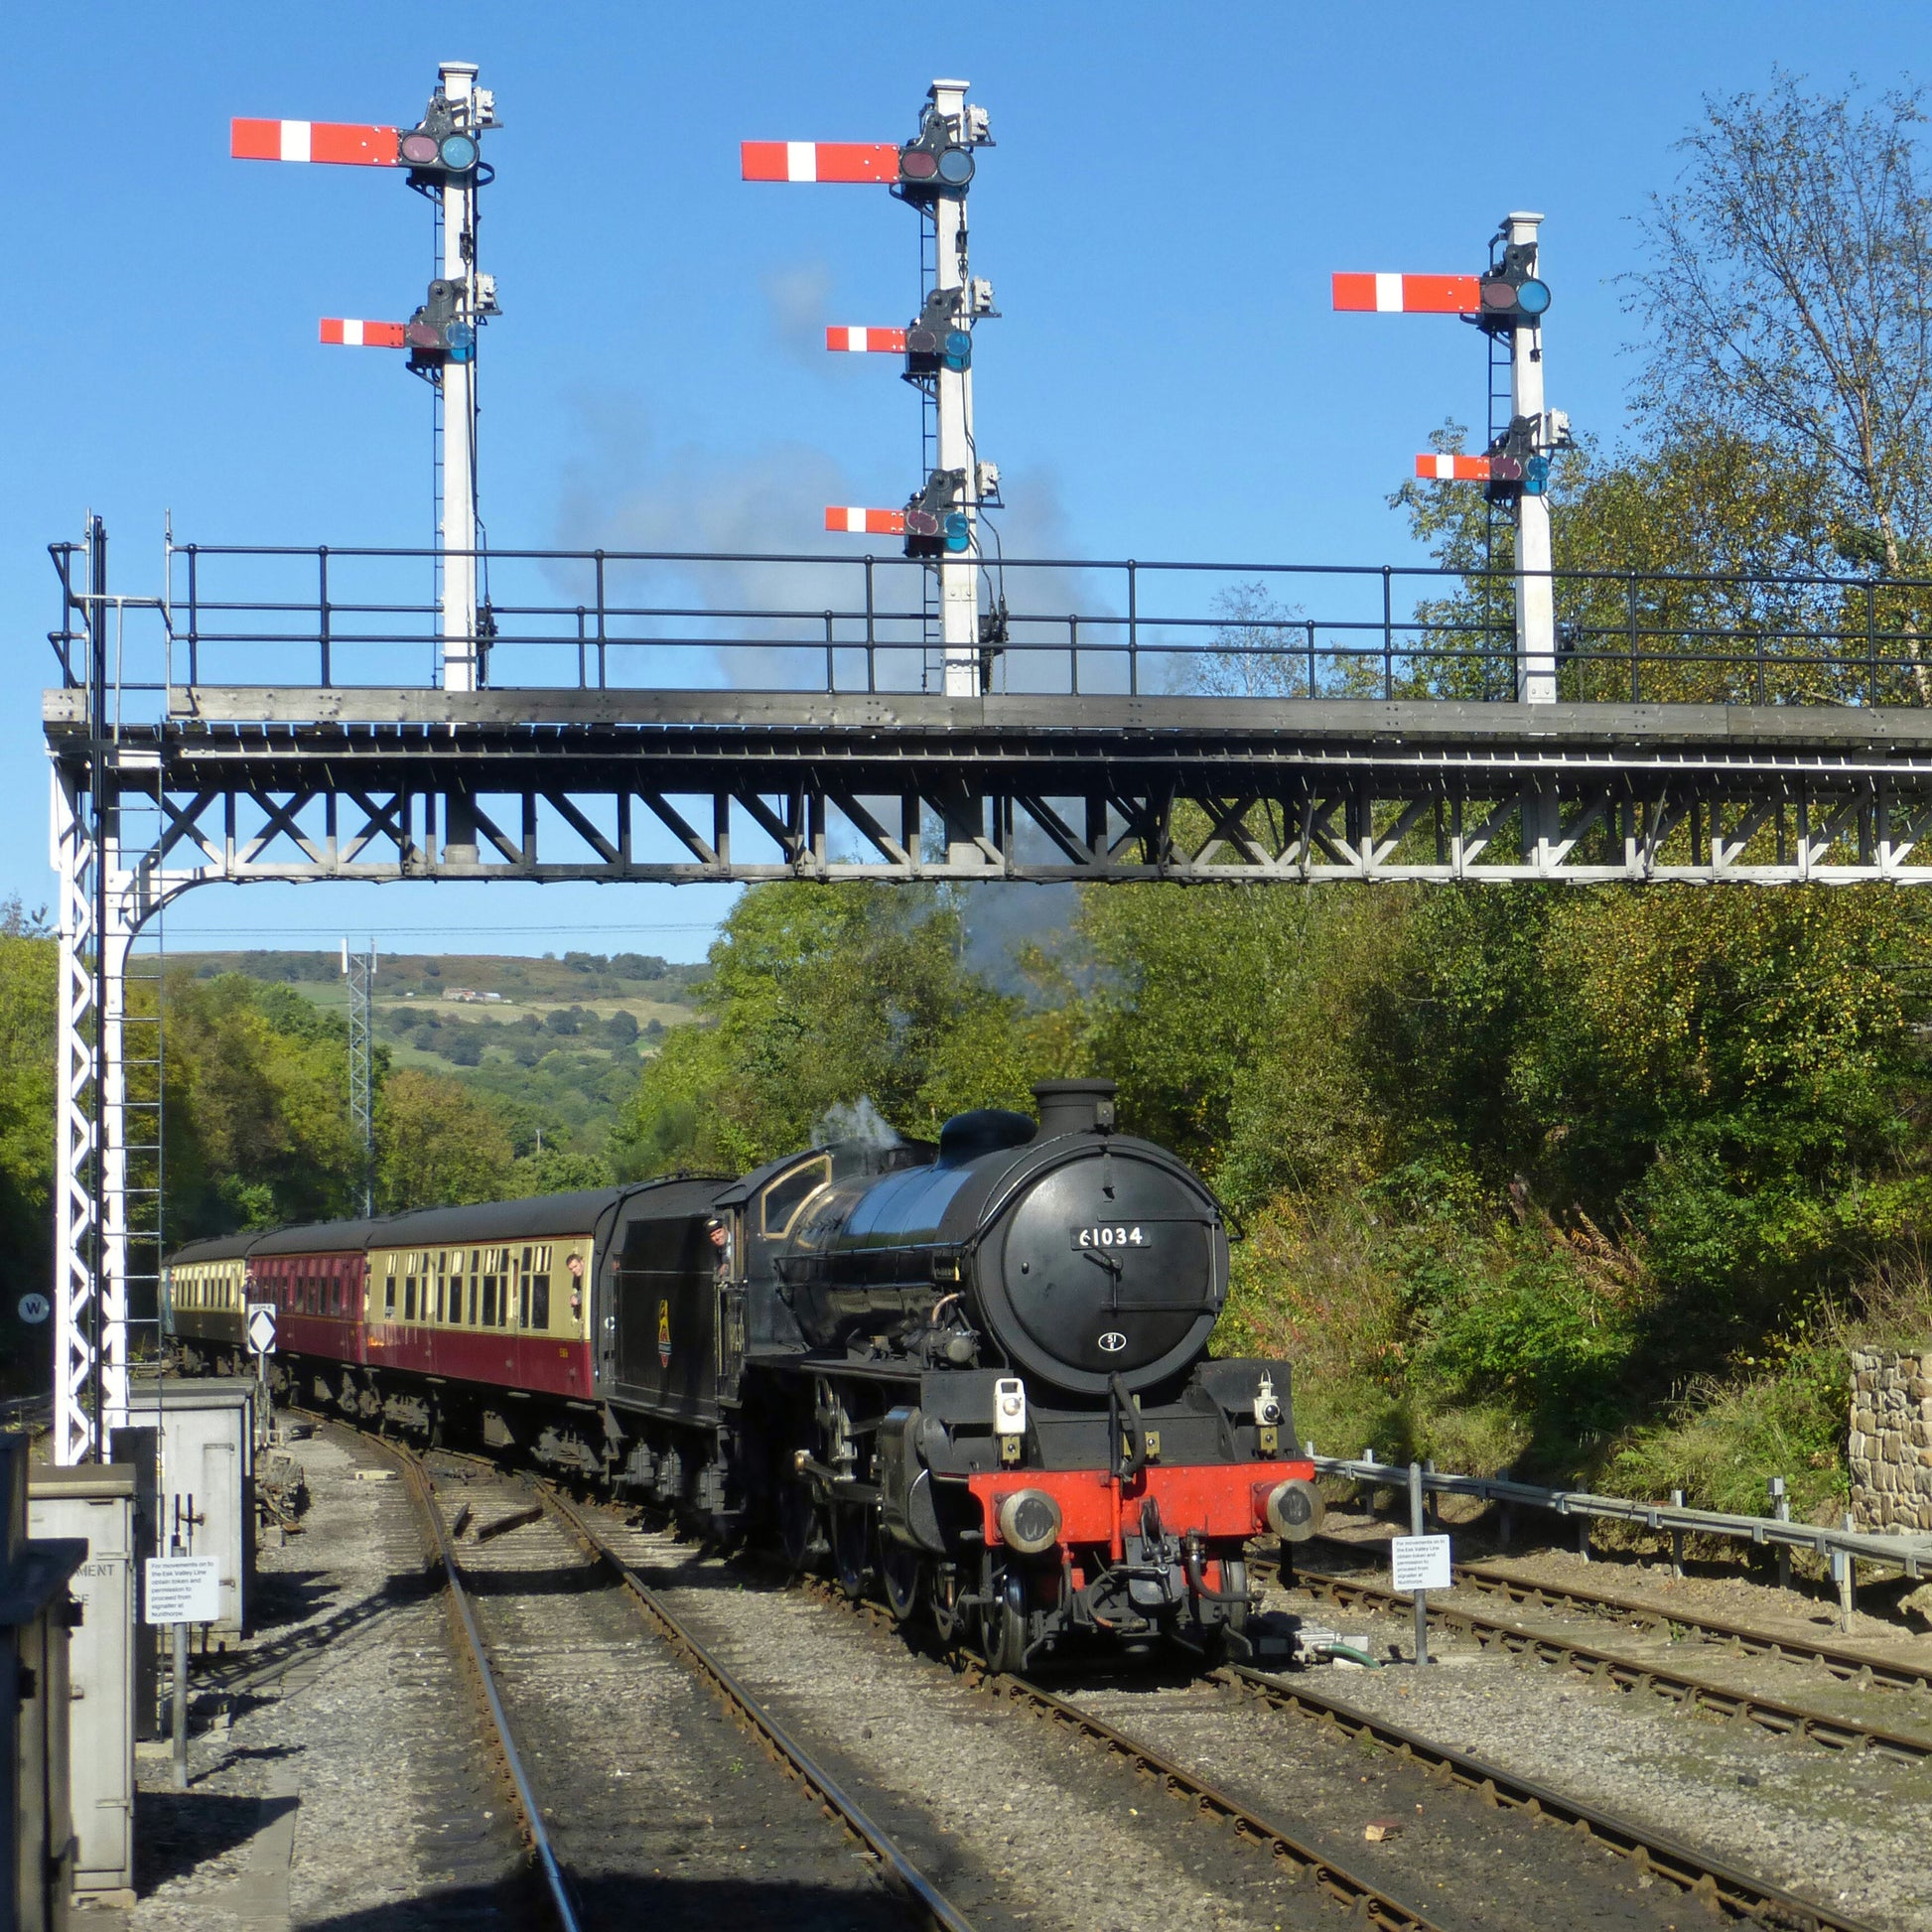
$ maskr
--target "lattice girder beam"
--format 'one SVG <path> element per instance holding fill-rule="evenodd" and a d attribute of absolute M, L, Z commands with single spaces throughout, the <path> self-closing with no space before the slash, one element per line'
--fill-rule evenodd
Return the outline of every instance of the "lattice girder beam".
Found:
<path fill-rule="evenodd" d="M 786 784 L 677 791 L 557 784 L 505 792 L 217 791 L 205 784 L 168 797 L 167 848 L 139 879 L 142 905 L 204 881 L 467 880 L 674 883 L 856 878 L 1128 882 L 1152 880 L 1697 880 L 1707 883 L 1932 879 L 1932 786 L 1859 781 L 1744 789 L 1736 784 L 1557 783 L 1541 776 L 1511 785 L 1409 776 L 1399 787 L 1303 779 L 1233 793 L 1213 782 L 1089 794 L 966 786 L 952 773 L 905 790 L 828 785 L 803 772 Z M 344 804 L 361 823 L 346 840 L 317 828 Z M 941 855 L 934 828 L 963 822 L 978 828 Z M 640 800 L 654 832 L 640 847 L 633 814 Z M 225 836 L 208 836 L 207 820 L 219 815 Z"/>

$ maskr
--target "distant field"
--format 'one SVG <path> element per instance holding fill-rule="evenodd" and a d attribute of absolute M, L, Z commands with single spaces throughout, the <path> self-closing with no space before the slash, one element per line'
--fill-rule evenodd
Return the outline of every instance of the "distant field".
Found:
<path fill-rule="evenodd" d="M 375 1036 L 395 1066 L 416 1066 L 460 1078 L 558 1130 L 587 1152 L 600 1147 L 617 1110 L 633 1093 L 640 1068 L 667 1031 L 699 1020 L 693 997 L 709 968 L 670 964 L 649 955 L 568 953 L 557 959 L 468 954 L 400 954 L 379 960 L 372 1001 Z M 203 979 L 230 971 L 290 988 L 322 1009 L 345 1012 L 348 995 L 339 953 L 264 951 L 174 953 L 169 964 Z M 496 999 L 465 999 L 464 992 Z"/>

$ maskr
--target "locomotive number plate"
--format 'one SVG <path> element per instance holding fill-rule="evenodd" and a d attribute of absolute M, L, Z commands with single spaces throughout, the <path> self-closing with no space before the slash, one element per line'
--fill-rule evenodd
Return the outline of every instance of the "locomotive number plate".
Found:
<path fill-rule="evenodd" d="M 1152 1228 L 1141 1223 L 1117 1223 L 1073 1227 L 1069 1230 L 1072 1247 L 1076 1250 L 1118 1251 L 1148 1248 L 1152 1243 Z"/>

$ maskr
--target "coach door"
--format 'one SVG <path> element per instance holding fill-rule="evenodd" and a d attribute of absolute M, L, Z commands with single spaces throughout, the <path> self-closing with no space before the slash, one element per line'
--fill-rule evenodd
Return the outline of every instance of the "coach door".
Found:
<path fill-rule="evenodd" d="M 617 1270 L 618 1373 L 621 1395 L 662 1412 L 688 1419 L 706 1419 L 716 1414 L 716 1268 L 709 1215 L 632 1222 Z"/>

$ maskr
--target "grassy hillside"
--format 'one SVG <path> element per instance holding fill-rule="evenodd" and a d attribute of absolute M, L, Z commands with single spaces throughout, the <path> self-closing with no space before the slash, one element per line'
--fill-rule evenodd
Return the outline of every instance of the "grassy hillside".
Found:
<path fill-rule="evenodd" d="M 654 955 L 568 953 L 540 958 L 462 954 L 401 954 L 379 960 L 373 1000 L 374 1035 L 393 1065 L 451 1074 L 501 1103 L 520 1154 L 541 1139 L 592 1154 L 601 1151 L 617 1112 L 634 1093 L 640 1069 L 669 1030 L 696 1020 L 693 994 L 709 967 L 669 964 Z M 171 963 L 203 980 L 233 972 L 264 983 L 285 985 L 321 1009 L 342 1013 L 348 997 L 339 952 L 253 951 L 175 954 Z"/>

